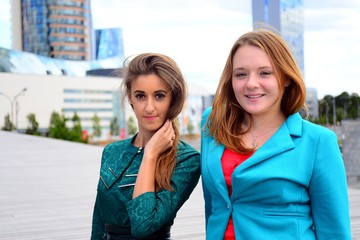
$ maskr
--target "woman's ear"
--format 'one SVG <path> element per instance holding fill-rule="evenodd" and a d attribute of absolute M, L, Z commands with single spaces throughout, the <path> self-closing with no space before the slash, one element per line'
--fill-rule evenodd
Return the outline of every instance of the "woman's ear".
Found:
<path fill-rule="evenodd" d="M 128 100 L 130 105 L 132 108 L 133 109 L 134 109 L 133 105 L 131 101 L 131 95 L 129 94 L 128 93 L 127 98 Z"/>
<path fill-rule="evenodd" d="M 291 81 L 290 80 L 286 78 L 285 81 L 285 82 L 284 86 L 287 87 L 291 84 Z"/>

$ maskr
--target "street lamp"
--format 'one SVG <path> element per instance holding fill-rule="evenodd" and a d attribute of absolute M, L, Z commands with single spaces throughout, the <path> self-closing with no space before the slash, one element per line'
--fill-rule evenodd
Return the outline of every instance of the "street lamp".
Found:
<path fill-rule="evenodd" d="M 9 96 L 2 92 L 0 92 L 0 96 L 1 95 L 8 99 L 10 103 L 10 107 L 11 111 L 10 121 L 13 122 L 13 104 L 12 100 Z"/>
<path fill-rule="evenodd" d="M 14 120 L 14 103 L 16 108 L 15 110 L 16 116 L 16 130 L 18 127 L 18 118 L 19 104 L 17 100 L 20 96 L 24 95 L 24 94 L 27 90 L 27 88 L 23 88 L 22 90 L 11 99 L 9 96 L 2 92 L 0 92 L 0 96 L 1 95 L 5 97 L 9 100 L 11 108 L 11 121 L 13 124 Z"/>
<path fill-rule="evenodd" d="M 329 122 L 329 115 L 328 110 L 329 112 L 329 106 L 326 100 L 324 100 L 326 115 L 326 126 L 328 126 Z"/>
<path fill-rule="evenodd" d="M 16 106 L 15 110 L 16 116 L 16 130 L 18 130 L 18 116 L 19 108 L 19 104 L 17 100 L 17 98 L 24 95 L 24 94 L 27 90 L 27 88 L 23 88 L 18 94 L 14 96 L 13 101 L 13 105 L 15 102 L 15 108 Z"/>

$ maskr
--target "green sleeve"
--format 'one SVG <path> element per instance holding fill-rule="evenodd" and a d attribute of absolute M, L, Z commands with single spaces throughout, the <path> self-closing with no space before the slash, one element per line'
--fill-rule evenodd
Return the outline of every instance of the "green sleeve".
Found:
<path fill-rule="evenodd" d="M 96 199 L 94 207 L 92 223 L 91 240 L 97 240 L 101 239 L 104 233 L 104 225 L 102 221 L 101 220 L 101 213 L 99 207 L 99 200 L 97 196 Z"/>

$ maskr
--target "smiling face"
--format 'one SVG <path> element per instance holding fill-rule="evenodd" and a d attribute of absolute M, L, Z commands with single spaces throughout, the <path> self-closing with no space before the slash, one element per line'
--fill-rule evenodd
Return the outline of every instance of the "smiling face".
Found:
<path fill-rule="evenodd" d="M 154 74 L 150 74 L 148 75 L 140 75 L 132 81 L 131 86 L 130 92 L 128 98 L 133 107 L 136 116 L 138 121 L 139 128 L 139 132 L 153 132 L 159 129 L 163 124 L 167 118 L 168 113 L 170 106 L 171 101 L 173 96 L 171 90 L 164 82 L 160 77 Z"/>
<path fill-rule="evenodd" d="M 278 101 L 280 97 L 280 91 L 278 81 L 275 74 L 275 70 L 272 65 L 268 57 L 264 51 L 257 47 L 246 45 L 244 45 L 237 50 L 233 58 L 232 86 L 236 98 L 238 102 L 245 111 L 253 116 L 257 115 L 280 114 L 280 102 Z"/>

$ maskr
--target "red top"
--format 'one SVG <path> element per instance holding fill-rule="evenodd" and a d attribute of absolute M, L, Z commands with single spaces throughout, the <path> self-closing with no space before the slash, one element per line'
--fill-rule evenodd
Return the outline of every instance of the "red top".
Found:
<path fill-rule="evenodd" d="M 226 148 L 225 149 L 221 159 L 222 167 L 223 172 L 228 189 L 229 195 L 230 197 L 232 194 L 232 182 L 231 180 L 232 174 L 236 167 L 239 165 L 251 156 L 252 156 L 253 152 L 252 152 L 248 154 L 244 154 L 236 153 Z M 230 240 L 235 239 L 235 236 L 233 222 L 231 215 L 230 217 L 226 231 L 224 236 L 224 240 Z"/>

